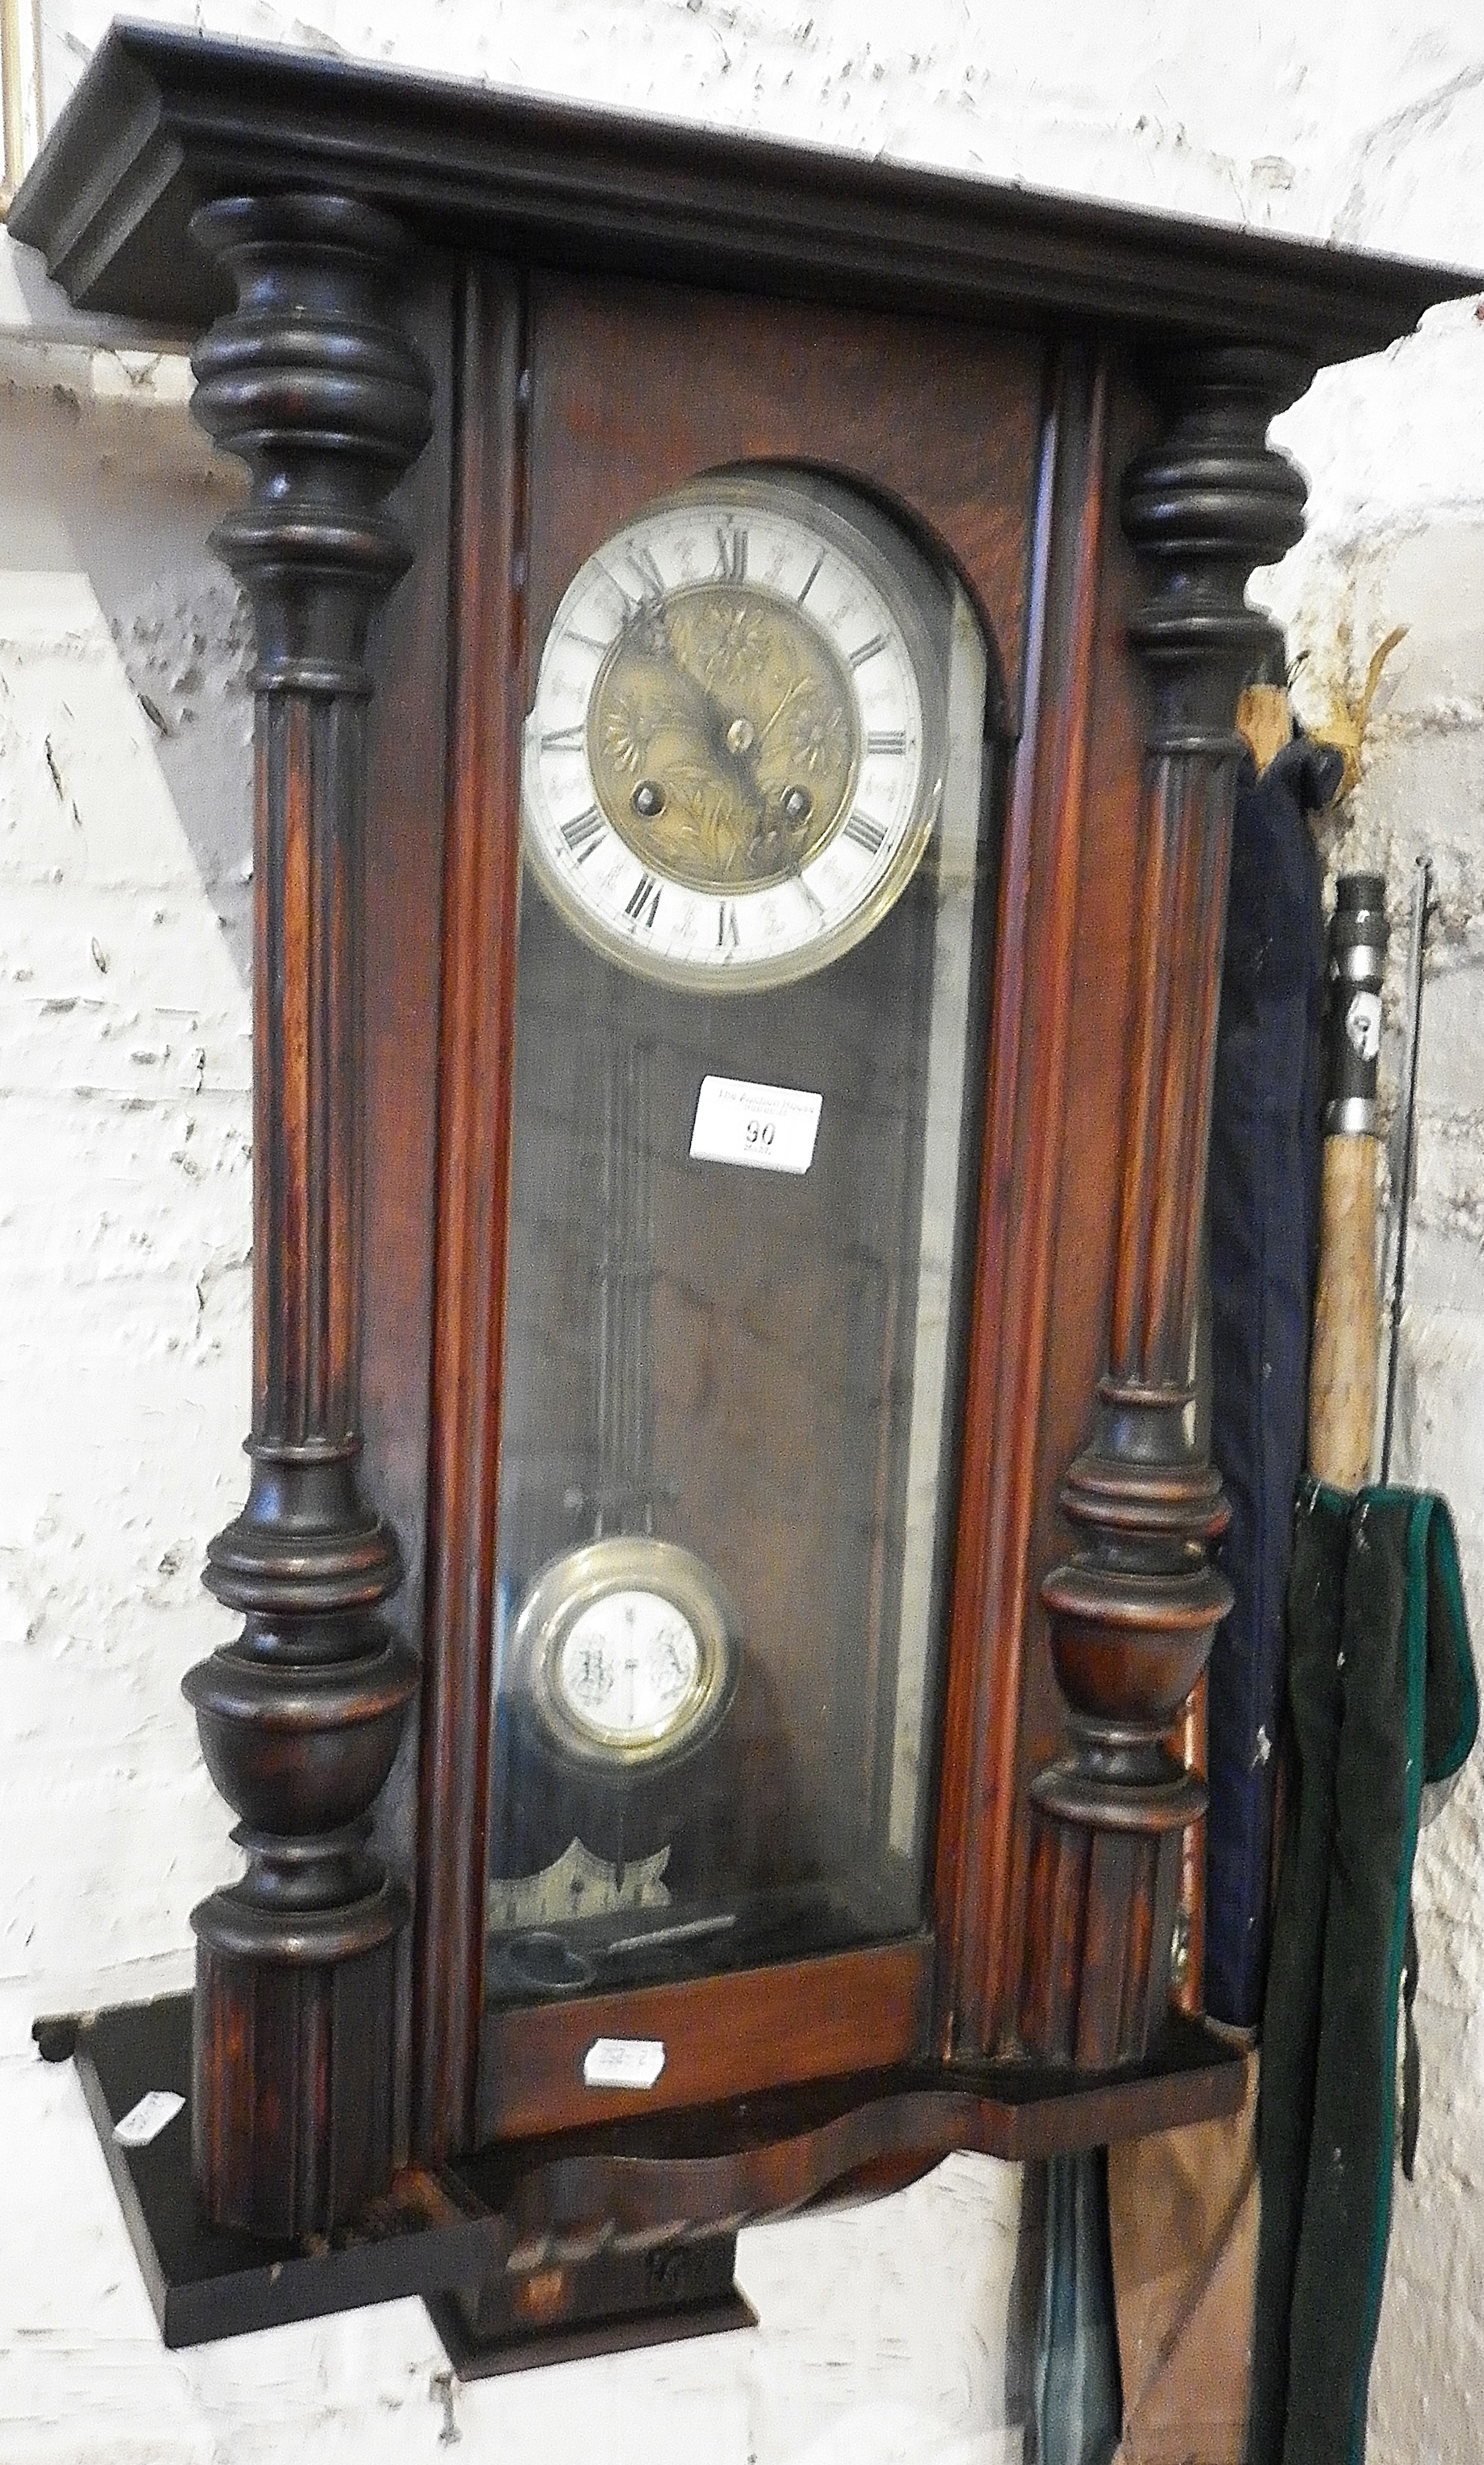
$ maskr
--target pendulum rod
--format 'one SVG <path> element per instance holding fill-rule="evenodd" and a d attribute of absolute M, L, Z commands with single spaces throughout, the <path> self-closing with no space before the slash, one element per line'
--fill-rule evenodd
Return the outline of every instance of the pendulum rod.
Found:
<path fill-rule="evenodd" d="M 598 1254 L 595 1360 L 595 1410 L 599 1462 L 594 1512 L 595 1532 L 653 1531 L 654 1519 L 653 1364 L 653 1221 L 652 1123 L 653 1044 L 647 1039 L 618 1038 L 607 1051 L 602 1081 L 601 1182 L 603 1215 Z"/>

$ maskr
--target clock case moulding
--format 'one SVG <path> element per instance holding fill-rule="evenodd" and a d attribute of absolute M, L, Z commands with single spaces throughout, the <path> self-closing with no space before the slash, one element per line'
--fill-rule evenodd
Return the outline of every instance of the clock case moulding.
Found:
<path fill-rule="evenodd" d="M 74 301 L 193 344 L 199 417 L 249 481 L 215 537 L 255 616 L 255 1346 L 249 1499 L 209 1552 L 208 1582 L 244 1629 L 188 1681 L 210 1767 L 238 1816 L 246 1877 L 198 1909 L 195 1996 L 40 2026 L 44 2052 L 73 2052 L 167 2342 L 184 2342 L 418 2291 L 468 2370 L 734 2322 L 734 2235 L 747 2219 L 903 2184 L 953 2147 L 1036 2156 L 1233 2109 L 1242 2074 L 1199 2018 L 1199 1683 L 1228 1592 L 1207 1555 L 1226 1512 L 1187 1406 L 1240 687 L 1274 655 L 1244 586 L 1300 535 L 1304 484 L 1265 433 L 1319 365 L 1383 347 L 1478 278 L 125 25 L 102 42 L 10 214 Z M 822 465 L 904 511 L 954 564 L 1000 662 L 1007 769 L 931 1894 L 916 1934 L 753 1972 L 485 2017 L 481 1989 L 521 730 L 541 643 L 570 576 L 620 522 L 703 472 L 748 462 Z M 574 2085 L 597 2033 L 665 2042 L 659 2102 Z M 113 2124 L 149 2088 L 177 2088 L 189 2112 L 142 2149 L 121 2147 Z M 1178 1907 L 1192 1957 L 1171 1981 Z"/>

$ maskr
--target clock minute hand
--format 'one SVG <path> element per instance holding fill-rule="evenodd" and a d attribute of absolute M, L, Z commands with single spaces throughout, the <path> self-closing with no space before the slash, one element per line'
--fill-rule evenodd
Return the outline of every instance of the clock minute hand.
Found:
<path fill-rule="evenodd" d="M 757 734 L 757 744 L 761 748 L 782 718 L 800 695 L 809 690 L 811 680 L 808 677 L 795 678 L 787 687 L 773 712 L 761 725 Z"/>

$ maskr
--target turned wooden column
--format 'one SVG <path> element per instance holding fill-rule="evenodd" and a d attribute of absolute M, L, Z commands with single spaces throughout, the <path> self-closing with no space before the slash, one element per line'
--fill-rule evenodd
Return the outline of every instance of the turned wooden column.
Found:
<path fill-rule="evenodd" d="M 249 1499 L 239 1517 L 210 1544 L 207 1586 L 244 1617 L 241 1635 L 187 1677 L 210 1772 L 237 1815 L 245 1876 L 198 1906 L 193 2134 L 197 2189 L 212 2222 L 277 2237 L 326 2232 L 387 2186 L 391 2166 L 394 1947 L 409 1903 L 365 1847 L 371 1807 L 389 1771 L 416 1678 L 416 1659 L 376 1615 L 401 1580 L 396 1542 L 360 1492 L 362 899 L 366 629 L 371 612 L 410 562 L 410 548 L 381 502 L 429 435 L 431 379 L 391 318 L 390 296 L 405 248 L 398 227 L 377 211 L 330 196 L 220 201 L 196 213 L 192 233 L 233 275 L 239 304 L 210 331 L 196 357 L 196 413 L 214 440 L 248 464 L 249 499 L 218 527 L 213 544 L 251 596 L 256 633 L 254 1049 L 254 1390 Z"/>
<path fill-rule="evenodd" d="M 1236 700 L 1274 639 L 1269 622 L 1244 603 L 1251 569 L 1279 557 L 1301 534 L 1304 487 L 1296 469 L 1264 442 L 1269 419 L 1301 390 L 1309 370 L 1288 353 L 1235 346 L 1171 355 L 1155 374 L 1169 423 L 1163 442 L 1124 475 L 1122 524 L 1153 585 L 1128 630 L 1149 691 L 1141 786 L 1141 870 L 1108 1367 L 1098 1386 L 1088 1445 L 1070 1469 L 1060 1498 L 1078 1545 L 1043 1584 L 1055 1674 L 1068 1707 L 1069 1753 L 1033 1779 L 1028 1929 L 1018 2033 L 1037 2055 L 1099 2069 L 1151 2054 L 1164 2019 L 1183 1832 L 1205 1809 L 1206 1789 L 1163 1743 L 1205 1666 L 1231 1593 L 1207 1555 L 1228 1514 L 1219 1480 L 1196 1439 L 1191 1361 L 1238 739 L 1232 730 Z"/>

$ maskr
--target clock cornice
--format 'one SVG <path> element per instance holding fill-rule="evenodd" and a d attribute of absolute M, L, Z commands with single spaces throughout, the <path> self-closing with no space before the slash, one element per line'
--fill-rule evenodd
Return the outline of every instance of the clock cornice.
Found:
<path fill-rule="evenodd" d="M 391 212 L 427 244 L 480 247 L 531 263 L 960 316 L 1033 323 L 1053 316 L 1162 340 L 1184 334 L 1248 343 L 1277 334 L 1315 366 L 1376 350 L 1411 329 L 1429 305 L 1484 288 L 1482 275 L 1066 197 L 859 156 L 639 118 L 360 63 L 121 21 L 106 33 L 10 211 L 11 235 L 38 250 L 75 305 L 190 336 L 228 304 L 222 274 L 188 235 L 197 207 L 227 194 L 321 189 Z"/>

